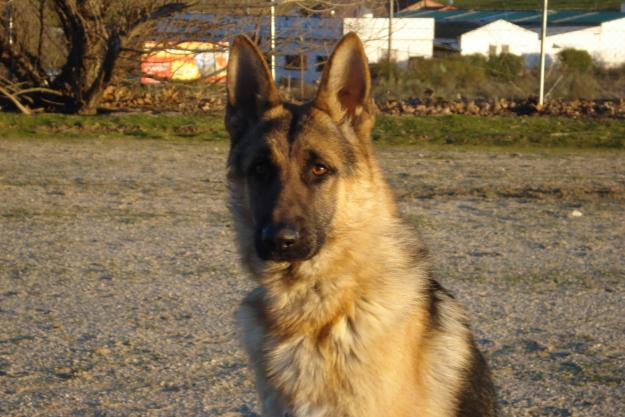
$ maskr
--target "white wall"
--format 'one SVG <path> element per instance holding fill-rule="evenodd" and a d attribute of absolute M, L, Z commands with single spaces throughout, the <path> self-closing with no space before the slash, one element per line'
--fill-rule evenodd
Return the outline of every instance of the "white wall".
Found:
<path fill-rule="evenodd" d="M 558 61 L 558 53 L 565 49 L 574 48 L 574 49 L 585 50 L 596 60 L 600 59 L 599 54 L 602 48 L 601 41 L 601 30 L 600 26 L 599 26 L 557 34 L 547 36 L 545 44 L 546 50 L 546 54 L 554 61 Z"/>
<path fill-rule="evenodd" d="M 399 64 L 405 64 L 410 57 L 432 57 L 433 53 L 434 27 L 434 18 L 394 18 L 392 24 L 392 56 Z M 378 18 L 367 17 L 363 18 L 344 18 L 343 33 L 354 32 L 358 34 L 363 41 L 369 62 L 375 63 L 386 57 L 388 48 L 388 18 Z"/>
<path fill-rule="evenodd" d="M 559 52 L 567 48 L 587 50 L 596 62 L 606 66 L 617 66 L 625 63 L 625 17 L 602 24 L 598 26 L 550 35 L 548 30 L 545 46 L 547 64 L 557 61 Z M 502 53 L 503 46 L 507 45 L 510 53 L 524 56 L 526 65 L 533 66 L 539 64 L 540 44 L 539 34 L 503 20 L 499 20 L 466 33 L 461 36 L 460 45 L 462 55 L 480 54 L 489 55 L 491 45 L 496 45 L 498 54 Z"/>
<path fill-rule="evenodd" d="M 587 51 L 597 63 L 608 67 L 621 65 L 625 63 L 625 18 L 603 23 L 599 26 L 553 35 L 547 37 L 547 53 L 555 60 L 557 60 L 557 54 L 562 50 L 568 48 L 573 48 Z"/>
<path fill-rule="evenodd" d="M 491 45 L 496 47 L 496 54 L 501 54 L 507 46 L 509 53 L 522 56 L 530 56 L 539 50 L 539 34 L 503 20 L 498 20 L 462 35 L 460 41 L 461 54 L 465 55 L 480 54 L 488 56 L 490 52 Z"/>
<path fill-rule="evenodd" d="M 603 49 L 599 55 L 602 63 L 607 66 L 617 66 L 625 63 L 625 18 L 615 20 L 601 24 L 602 31 L 601 36 L 601 44 L 603 45 Z"/>

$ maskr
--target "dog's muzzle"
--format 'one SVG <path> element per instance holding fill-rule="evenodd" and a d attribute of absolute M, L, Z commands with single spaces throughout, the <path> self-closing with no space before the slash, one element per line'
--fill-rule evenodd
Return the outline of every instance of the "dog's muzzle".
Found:
<path fill-rule="evenodd" d="M 301 229 L 294 225 L 288 224 L 275 225 L 271 224 L 261 228 L 256 240 L 256 249 L 259 256 L 262 260 L 283 261 L 292 262 L 305 260 L 311 257 L 314 251 L 312 246 Z"/>

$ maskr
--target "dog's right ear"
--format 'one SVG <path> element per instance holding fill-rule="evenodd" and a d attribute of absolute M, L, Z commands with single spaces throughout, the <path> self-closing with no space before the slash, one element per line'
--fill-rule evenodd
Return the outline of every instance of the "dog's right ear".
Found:
<path fill-rule="evenodd" d="M 338 43 L 325 66 L 315 102 L 315 106 L 330 115 L 337 124 L 349 123 L 362 141 L 367 141 L 374 121 L 374 106 L 371 96 L 371 79 L 367 59 L 362 42 L 356 34 L 352 32 L 345 35 Z"/>
<path fill-rule="evenodd" d="M 258 123 L 264 113 L 280 104 L 279 92 L 273 81 L 270 71 L 262 55 L 253 41 L 244 35 L 240 35 L 235 38 L 230 52 L 227 70 L 227 102 L 225 123 L 233 144 L 244 134 L 246 130 Z"/>

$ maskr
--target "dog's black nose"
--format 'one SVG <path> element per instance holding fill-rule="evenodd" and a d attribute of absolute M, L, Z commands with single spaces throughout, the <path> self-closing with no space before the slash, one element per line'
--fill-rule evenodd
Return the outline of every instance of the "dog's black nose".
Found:
<path fill-rule="evenodd" d="M 268 225 L 262 229 L 261 238 L 263 245 L 273 251 L 280 253 L 284 253 L 286 252 L 297 243 L 300 237 L 298 230 L 293 226 L 288 225 L 280 226 L 276 226 Z"/>

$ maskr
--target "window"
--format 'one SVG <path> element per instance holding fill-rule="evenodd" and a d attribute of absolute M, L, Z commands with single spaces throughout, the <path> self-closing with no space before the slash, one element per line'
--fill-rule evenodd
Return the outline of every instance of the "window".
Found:
<path fill-rule="evenodd" d="M 501 53 L 504 54 L 509 54 L 510 52 L 510 46 L 508 45 L 502 45 L 501 49 Z"/>
<path fill-rule="evenodd" d="M 495 45 L 491 44 L 490 46 L 489 44 L 489 55 L 496 55 L 497 53 L 497 45 Z"/>
<path fill-rule="evenodd" d="M 290 70 L 305 70 L 307 67 L 307 56 L 302 54 L 298 55 L 285 55 L 285 69 Z"/>
<path fill-rule="evenodd" d="M 319 72 L 323 71 L 325 65 L 328 60 L 328 58 L 327 56 L 323 56 L 317 55 L 316 58 L 316 64 L 315 62 L 316 71 Z"/>

